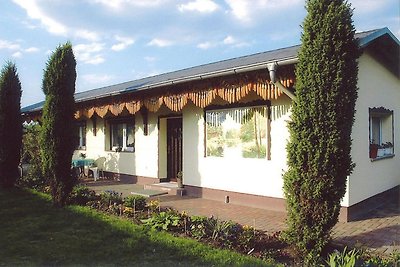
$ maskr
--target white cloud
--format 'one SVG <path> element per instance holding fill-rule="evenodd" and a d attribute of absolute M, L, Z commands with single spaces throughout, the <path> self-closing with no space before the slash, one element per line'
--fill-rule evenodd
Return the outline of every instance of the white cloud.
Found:
<path fill-rule="evenodd" d="M 153 46 L 164 47 L 169 46 L 173 44 L 173 42 L 165 39 L 163 39 L 155 38 L 151 40 L 148 44 L 149 46 Z"/>
<path fill-rule="evenodd" d="M 240 41 L 233 37 L 229 35 L 222 41 L 222 44 L 231 46 L 232 47 L 238 48 L 247 46 L 251 45 L 247 42 Z"/>
<path fill-rule="evenodd" d="M 128 6 L 133 6 L 146 8 L 150 8 L 159 6 L 168 2 L 168 0 L 89 0 L 89 2 L 96 4 L 100 4 L 106 6 L 107 8 L 111 8 L 115 10 L 123 10 Z"/>
<path fill-rule="evenodd" d="M 67 27 L 60 23 L 43 12 L 40 8 L 36 0 L 27 1 L 25 0 L 13 0 L 14 4 L 15 3 L 24 9 L 27 13 L 30 18 L 40 20 L 41 24 L 51 33 L 58 35 L 65 35 L 68 31 Z"/>
<path fill-rule="evenodd" d="M 82 76 L 82 78 L 86 83 L 91 84 L 103 84 L 109 82 L 114 79 L 114 77 L 113 75 L 101 74 L 86 74 Z"/>
<path fill-rule="evenodd" d="M 73 47 L 75 52 L 78 53 L 82 52 L 86 52 L 90 53 L 99 52 L 103 50 L 104 48 L 104 44 L 102 43 L 92 43 L 90 44 L 80 44 Z"/>
<path fill-rule="evenodd" d="M 228 36 L 223 40 L 223 44 L 229 45 L 232 44 L 236 43 L 236 41 L 233 37 L 229 35 L 230 36 Z"/>
<path fill-rule="evenodd" d="M 250 19 L 249 13 L 250 13 L 249 1 L 245 0 L 225 0 L 231 9 L 231 11 L 230 12 L 237 18 L 242 21 L 248 22 Z"/>
<path fill-rule="evenodd" d="M 96 32 L 83 29 L 79 29 L 75 31 L 75 36 L 79 38 L 85 39 L 93 42 L 98 41 L 100 38 L 98 33 Z"/>
<path fill-rule="evenodd" d="M 95 55 L 85 60 L 85 63 L 95 65 L 101 64 L 101 63 L 105 62 L 105 60 L 103 56 L 101 55 Z"/>
<path fill-rule="evenodd" d="M 198 48 L 203 49 L 205 50 L 216 46 L 217 45 L 208 41 L 206 42 L 204 42 L 197 45 Z"/>
<path fill-rule="evenodd" d="M 389 4 L 387 3 L 390 1 L 382 0 L 378 0 L 380 1 L 374 0 L 353 0 L 349 1 L 351 4 L 352 8 L 355 8 L 355 12 L 358 13 L 365 13 L 374 12 L 379 9 L 384 7 Z"/>
<path fill-rule="evenodd" d="M 14 0 L 12 1 L 18 5 L 26 11 L 28 16 L 32 19 L 39 20 L 46 30 L 50 33 L 57 35 L 66 36 L 70 35 L 87 40 L 92 41 L 98 41 L 100 38 L 98 32 L 91 31 L 84 29 L 76 29 L 70 28 L 44 12 L 41 8 L 38 0 Z M 34 30 L 35 26 L 31 25 L 27 22 L 22 22 L 29 28 Z"/>
<path fill-rule="evenodd" d="M 218 9 L 218 5 L 214 2 L 211 0 L 194 0 L 196 1 L 189 2 L 186 4 L 182 4 L 178 6 L 178 10 L 181 12 L 190 11 L 195 11 L 203 13 L 211 13 L 217 10 Z"/>
<path fill-rule="evenodd" d="M 222 41 L 214 42 L 208 41 L 198 44 L 197 47 L 198 48 L 206 50 L 207 49 L 219 46 L 223 46 L 238 47 L 248 46 L 250 44 L 246 42 L 242 42 L 230 35 L 227 35 Z"/>
<path fill-rule="evenodd" d="M 105 49 L 104 48 L 104 44 L 102 43 L 93 43 L 89 44 L 81 44 L 74 46 L 73 47 L 74 52 L 78 60 L 82 61 L 83 63 L 96 65 L 104 62 L 105 61 L 104 57 L 100 54 L 98 53 Z"/>
<path fill-rule="evenodd" d="M 230 9 L 227 13 L 232 13 L 232 15 L 242 22 L 246 23 L 250 23 L 254 20 L 261 15 L 267 15 L 269 14 L 264 12 L 275 12 L 279 9 L 282 9 L 295 6 L 303 3 L 303 0 L 224 0 L 228 5 Z"/>
<path fill-rule="evenodd" d="M 131 38 L 126 37 L 122 37 L 117 35 L 118 36 L 115 36 L 116 41 L 120 42 L 116 44 L 111 47 L 112 50 L 116 51 L 120 51 L 126 49 L 126 48 L 134 43 L 134 40 Z"/>
<path fill-rule="evenodd" d="M 18 51 L 14 53 L 13 52 L 12 57 L 17 58 L 21 58 L 22 57 L 22 53 L 19 51 Z"/>
<path fill-rule="evenodd" d="M 30 53 L 34 53 L 39 51 L 40 50 L 36 47 L 30 47 L 26 49 L 25 48 L 25 52 Z"/>
<path fill-rule="evenodd" d="M 17 43 L 10 42 L 6 40 L 1 40 L 0 38 L 0 49 L 3 49 L 16 50 L 20 49 L 20 45 Z"/>

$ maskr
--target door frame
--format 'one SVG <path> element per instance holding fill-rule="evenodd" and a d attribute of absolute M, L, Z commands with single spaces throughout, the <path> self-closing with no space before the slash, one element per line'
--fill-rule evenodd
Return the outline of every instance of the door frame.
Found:
<path fill-rule="evenodd" d="M 158 116 L 158 128 L 159 132 L 158 143 L 158 176 L 160 180 L 166 182 L 170 181 L 168 175 L 170 172 L 168 169 L 168 144 L 167 146 L 168 138 L 168 120 L 175 119 L 182 119 L 182 126 L 181 157 L 182 161 L 181 164 L 181 168 L 183 168 L 183 117 L 181 113 L 177 113 L 173 114 L 169 114 L 163 115 Z"/>

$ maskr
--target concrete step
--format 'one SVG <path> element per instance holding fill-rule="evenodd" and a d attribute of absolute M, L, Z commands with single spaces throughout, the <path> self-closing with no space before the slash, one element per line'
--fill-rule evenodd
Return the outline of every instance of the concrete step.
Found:
<path fill-rule="evenodd" d="M 151 197 L 163 195 L 169 194 L 167 192 L 158 190 L 146 189 L 141 189 L 137 190 L 131 191 L 131 194 L 135 195 L 139 195 L 147 197 Z"/>
<path fill-rule="evenodd" d="M 179 188 L 176 182 L 162 182 L 164 183 L 150 184 L 144 185 L 144 189 L 151 190 L 158 190 L 163 192 L 167 192 L 170 195 L 174 195 L 181 196 L 185 195 L 185 191 L 186 192 L 184 188 Z"/>

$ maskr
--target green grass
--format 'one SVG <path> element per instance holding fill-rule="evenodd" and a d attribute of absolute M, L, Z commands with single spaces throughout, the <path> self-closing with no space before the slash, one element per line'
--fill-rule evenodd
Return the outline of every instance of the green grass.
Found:
<path fill-rule="evenodd" d="M 86 207 L 70 206 L 62 209 L 53 207 L 49 196 L 33 191 L 14 189 L 7 191 L 0 189 L 0 266 L 122 266 L 264 266 L 268 264 L 255 258 L 248 257 L 226 250 L 219 250 L 190 239 L 176 237 L 164 232 L 151 231 L 120 218 L 99 213 Z"/>

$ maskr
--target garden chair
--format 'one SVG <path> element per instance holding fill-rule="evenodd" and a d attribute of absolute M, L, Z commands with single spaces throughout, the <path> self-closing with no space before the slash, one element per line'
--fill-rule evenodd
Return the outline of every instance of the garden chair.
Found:
<path fill-rule="evenodd" d="M 88 167 L 89 172 L 92 171 L 93 173 L 94 181 L 97 181 L 100 177 L 103 178 L 104 178 L 104 164 L 106 159 L 105 157 L 101 157 L 97 159 L 96 159 L 93 165 Z"/>

